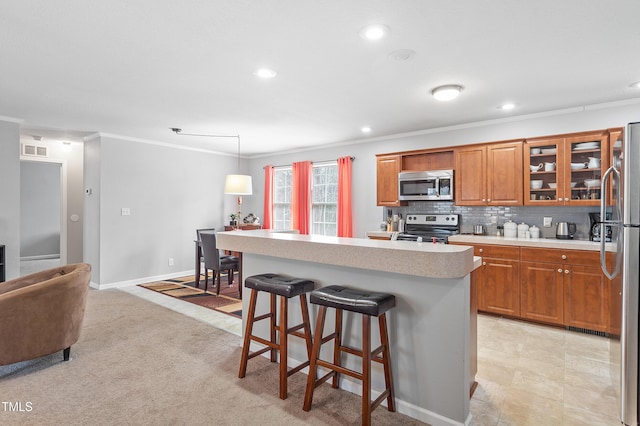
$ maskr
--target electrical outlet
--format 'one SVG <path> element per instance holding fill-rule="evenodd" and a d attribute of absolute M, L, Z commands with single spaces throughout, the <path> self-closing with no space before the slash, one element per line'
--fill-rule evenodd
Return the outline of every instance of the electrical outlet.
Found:
<path fill-rule="evenodd" d="M 547 227 L 548 228 L 552 226 L 552 217 L 544 217 L 543 220 L 543 227 Z"/>
<path fill-rule="evenodd" d="M 491 224 L 497 224 L 497 216 L 491 216 Z"/>
<path fill-rule="evenodd" d="M 126 216 L 131 215 L 131 211 L 130 208 L 122 208 L 121 211 L 121 216 Z"/>
<path fill-rule="evenodd" d="M 169 258 L 168 261 L 168 266 L 174 266 L 174 258 Z"/>

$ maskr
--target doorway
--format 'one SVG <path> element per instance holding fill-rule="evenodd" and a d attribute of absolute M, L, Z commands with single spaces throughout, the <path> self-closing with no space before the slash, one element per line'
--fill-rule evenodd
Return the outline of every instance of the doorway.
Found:
<path fill-rule="evenodd" d="M 65 186 L 65 166 L 64 161 L 38 160 L 23 160 L 21 162 L 20 180 L 21 196 L 21 214 L 20 272 L 21 276 L 51 268 L 66 263 L 66 227 L 64 222 L 66 201 Z"/>

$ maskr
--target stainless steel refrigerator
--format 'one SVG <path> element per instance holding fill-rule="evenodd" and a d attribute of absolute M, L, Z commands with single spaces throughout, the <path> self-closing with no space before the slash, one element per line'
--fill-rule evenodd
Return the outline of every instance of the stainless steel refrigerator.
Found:
<path fill-rule="evenodd" d="M 620 137 L 611 141 L 611 167 L 602 175 L 601 189 L 602 199 L 600 217 L 606 218 L 606 211 L 611 212 L 611 219 L 600 222 L 600 235 L 605 235 L 605 227 L 610 225 L 612 233 L 609 254 L 615 260 L 606 262 L 606 245 L 605 238 L 601 238 L 601 267 L 608 278 L 612 279 L 612 328 L 617 331 L 611 334 L 611 377 L 620 405 L 620 421 L 626 425 L 638 425 L 638 357 L 639 345 L 638 326 L 640 299 L 640 277 L 639 273 L 640 253 L 640 123 L 630 123 L 626 127 Z M 611 188 L 611 196 L 609 202 L 604 194 Z"/>

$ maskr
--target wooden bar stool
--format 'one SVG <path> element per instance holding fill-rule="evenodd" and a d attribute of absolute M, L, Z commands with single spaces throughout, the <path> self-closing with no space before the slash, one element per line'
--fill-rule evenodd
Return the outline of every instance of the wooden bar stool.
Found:
<path fill-rule="evenodd" d="M 362 425 L 371 425 L 371 412 L 386 398 L 388 411 L 395 411 L 394 394 L 386 316 L 386 311 L 395 306 L 395 296 L 385 293 L 368 292 L 334 285 L 315 290 L 311 293 L 310 302 L 319 305 L 319 309 L 315 332 L 303 409 L 308 412 L 311 407 L 314 389 L 332 377 L 332 387 L 338 388 L 339 374 L 345 374 L 362 381 Z M 342 310 L 350 311 L 362 314 L 362 349 L 342 345 Z M 386 389 L 375 401 L 371 402 L 371 361 L 383 363 Z M 342 352 L 362 357 L 362 373 L 341 366 L 340 356 Z M 323 337 L 326 312 L 328 307 L 336 309 L 336 324 L 334 333 Z M 372 351 L 371 346 L 371 316 L 378 317 L 381 345 Z M 321 346 L 334 339 L 333 362 L 324 361 L 319 358 Z M 317 378 L 317 366 L 332 370 L 321 378 Z"/>
<path fill-rule="evenodd" d="M 245 287 L 250 288 L 251 292 L 239 372 L 239 378 L 245 378 L 248 360 L 271 350 L 271 362 L 277 362 L 276 351 L 280 356 L 280 374 L 279 397 L 285 400 L 287 396 L 287 377 L 308 366 L 312 347 L 312 339 L 306 294 L 314 289 L 314 281 L 301 279 L 269 273 L 247 277 L 245 281 Z M 308 360 L 289 370 L 287 365 L 288 355 L 288 335 L 292 335 L 305 339 Z M 303 322 L 295 326 L 289 327 L 288 322 L 288 299 L 299 295 Z M 269 313 L 256 317 L 255 315 L 257 298 L 259 291 L 270 293 L 270 309 Z M 264 319 L 270 319 L 270 340 L 253 335 L 253 324 Z M 267 346 L 253 353 L 249 353 L 251 341 L 255 341 Z M 277 325 L 276 296 L 280 296 L 280 321 Z M 301 328 L 305 332 L 299 332 Z"/>

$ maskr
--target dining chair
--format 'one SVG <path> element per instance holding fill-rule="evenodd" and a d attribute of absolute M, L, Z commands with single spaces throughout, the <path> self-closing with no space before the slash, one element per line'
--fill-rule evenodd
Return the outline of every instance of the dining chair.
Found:
<path fill-rule="evenodd" d="M 215 233 L 215 228 L 199 228 L 201 229 L 196 229 L 197 235 L 197 240 L 200 245 L 202 241 L 201 236 L 202 233 Z"/>
<path fill-rule="evenodd" d="M 220 251 L 216 247 L 216 233 L 201 233 L 202 243 L 202 250 L 205 268 L 205 282 L 204 291 L 207 292 L 208 282 L 208 271 L 212 269 L 214 284 L 217 284 L 216 295 L 219 295 L 220 289 L 221 275 L 223 271 L 228 271 L 228 280 L 230 287 L 233 283 L 233 272 L 239 270 L 239 261 L 238 257 L 229 255 L 220 255 Z"/>
<path fill-rule="evenodd" d="M 196 230 L 197 234 L 196 245 L 197 243 L 196 250 L 196 256 L 195 279 L 195 283 L 196 287 L 199 287 L 200 278 L 201 270 L 201 265 L 204 261 L 202 250 L 202 244 L 201 233 L 215 233 L 215 228 L 201 228 Z"/>

